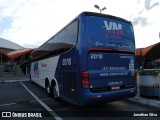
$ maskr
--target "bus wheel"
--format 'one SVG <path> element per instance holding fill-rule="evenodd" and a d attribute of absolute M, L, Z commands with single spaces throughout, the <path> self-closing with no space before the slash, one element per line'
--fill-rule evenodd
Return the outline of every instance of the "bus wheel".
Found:
<path fill-rule="evenodd" d="M 52 88 L 51 86 L 52 90 L 53 96 L 55 100 L 55 101 L 59 101 L 58 92 L 58 88 L 56 84 L 52 84 Z"/>
<path fill-rule="evenodd" d="M 49 83 L 50 82 L 46 82 L 46 86 L 45 84 L 46 88 L 46 91 L 49 97 L 53 96 L 52 95 L 51 90 Z"/>

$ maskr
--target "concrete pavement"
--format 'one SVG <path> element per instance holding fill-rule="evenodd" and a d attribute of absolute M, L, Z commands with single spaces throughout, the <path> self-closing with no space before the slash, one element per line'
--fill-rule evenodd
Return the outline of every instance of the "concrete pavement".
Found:
<path fill-rule="evenodd" d="M 29 81 L 30 80 L 28 75 L 20 76 L 7 75 L 5 76 L 0 76 L 0 83 L 14 82 L 25 81 Z"/>
<path fill-rule="evenodd" d="M 152 106 L 153 107 L 160 108 L 160 98 L 155 99 L 149 98 L 143 98 L 138 95 L 132 98 L 128 98 L 127 100 L 133 102 L 143 105 Z M 26 81 L 30 81 L 29 76 L 2 76 L 4 77 L 0 76 L 0 83 L 15 82 Z"/>
<path fill-rule="evenodd" d="M 126 99 L 129 101 L 137 103 L 143 105 L 145 105 L 153 107 L 160 108 L 160 98 L 154 99 L 148 98 L 144 98 L 137 96 L 135 97 Z"/>

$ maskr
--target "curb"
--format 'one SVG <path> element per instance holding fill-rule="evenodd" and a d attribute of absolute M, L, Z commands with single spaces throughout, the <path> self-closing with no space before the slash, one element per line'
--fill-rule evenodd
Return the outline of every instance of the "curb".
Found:
<path fill-rule="evenodd" d="M 9 83 L 18 82 L 31 81 L 30 79 L 27 79 L 23 80 L 8 80 L 0 81 L 0 83 Z"/>
<path fill-rule="evenodd" d="M 147 105 L 153 107 L 160 108 L 160 101 L 152 100 L 139 97 L 136 97 L 132 98 L 128 98 L 128 102 L 129 101 L 137 103 L 144 105 Z"/>

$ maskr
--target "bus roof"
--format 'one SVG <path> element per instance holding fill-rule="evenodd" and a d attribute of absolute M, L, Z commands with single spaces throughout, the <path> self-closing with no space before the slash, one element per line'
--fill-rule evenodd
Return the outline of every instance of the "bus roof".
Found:
<path fill-rule="evenodd" d="M 92 16 L 103 17 L 116 19 L 121 21 L 126 22 L 130 24 L 131 24 L 131 22 L 122 18 L 110 15 L 106 14 L 97 13 L 91 12 L 83 12 L 82 15 L 83 13 L 87 16 Z"/>
<path fill-rule="evenodd" d="M 94 16 L 101 17 L 110 18 L 122 21 L 123 22 L 131 24 L 131 22 L 119 17 L 114 16 L 106 14 L 97 13 L 93 12 L 86 12 L 88 11 L 84 12 L 81 13 L 72 20 L 70 21 L 72 22 L 70 22 L 64 27 L 53 36 L 50 38 L 45 42 L 37 48 L 30 54 L 32 54 L 36 51 L 51 39 L 62 30 L 67 26 L 78 18 L 82 15 L 89 16 Z"/>

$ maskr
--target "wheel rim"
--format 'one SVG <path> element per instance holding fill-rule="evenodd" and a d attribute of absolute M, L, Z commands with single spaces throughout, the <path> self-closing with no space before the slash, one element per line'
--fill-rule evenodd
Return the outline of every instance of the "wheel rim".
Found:
<path fill-rule="evenodd" d="M 47 83 L 47 88 L 46 88 L 48 95 L 50 92 L 50 88 L 48 84 Z"/>

